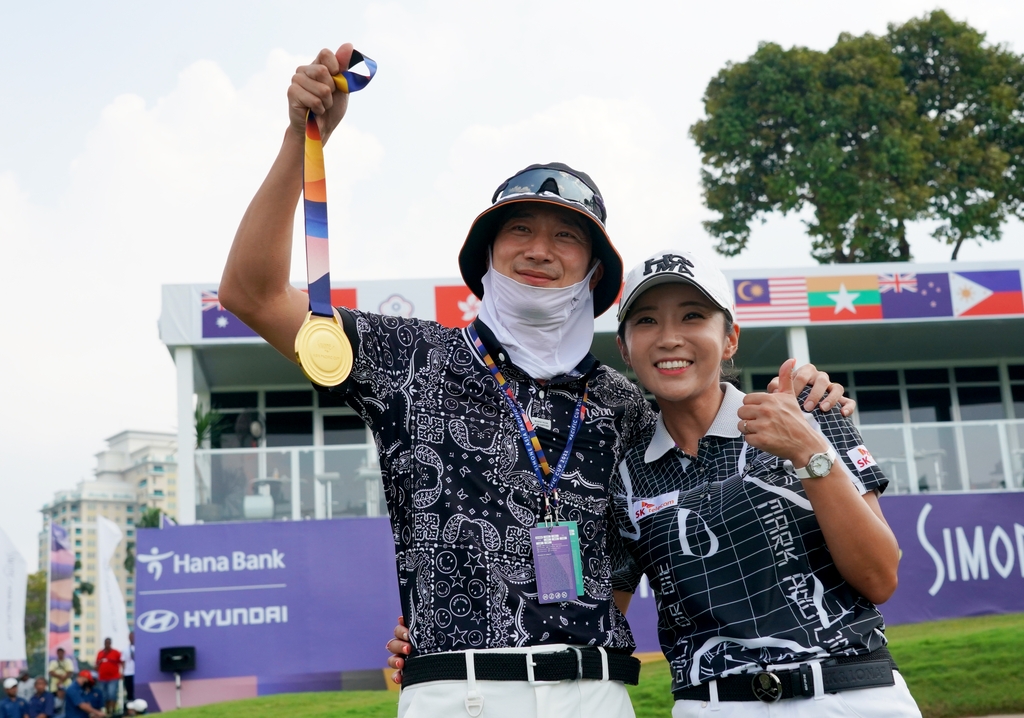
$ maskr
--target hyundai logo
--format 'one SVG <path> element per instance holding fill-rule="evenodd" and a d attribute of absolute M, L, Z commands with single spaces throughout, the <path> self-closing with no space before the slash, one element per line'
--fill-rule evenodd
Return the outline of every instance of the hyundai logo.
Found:
<path fill-rule="evenodd" d="M 160 633 L 170 631 L 178 625 L 179 619 L 176 613 L 169 610 L 163 609 L 149 610 L 137 617 L 135 626 L 146 632 L 153 633 Z"/>

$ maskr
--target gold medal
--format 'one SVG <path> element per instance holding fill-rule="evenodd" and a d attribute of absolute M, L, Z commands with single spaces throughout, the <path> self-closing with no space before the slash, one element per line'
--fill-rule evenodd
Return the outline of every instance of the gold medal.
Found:
<path fill-rule="evenodd" d="M 340 315 L 335 308 L 333 318 L 315 316 L 309 311 L 295 338 L 296 361 L 308 379 L 319 386 L 330 387 L 336 386 L 347 380 L 353 365 L 353 353 L 351 344 L 342 326 Z"/>

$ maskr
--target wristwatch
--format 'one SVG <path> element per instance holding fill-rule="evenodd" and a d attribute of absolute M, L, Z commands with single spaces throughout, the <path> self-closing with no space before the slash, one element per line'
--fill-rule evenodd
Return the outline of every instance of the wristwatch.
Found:
<path fill-rule="evenodd" d="M 831 470 L 838 456 L 834 449 L 830 447 L 827 452 L 813 454 L 810 458 L 807 466 L 803 468 L 795 469 L 796 476 L 801 479 L 817 478 L 821 478 L 827 475 Z"/>

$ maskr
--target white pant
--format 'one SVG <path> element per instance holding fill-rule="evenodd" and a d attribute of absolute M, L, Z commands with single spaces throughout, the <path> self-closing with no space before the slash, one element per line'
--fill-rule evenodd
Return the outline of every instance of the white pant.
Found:
<path fill-rule="evenodd" d="M 833 694 L 827 693 L 819 699 L 813 698 L 797 698 L 781 700 L 773 704 L 758 702 L 722 701 L 715 704 L 709 701 L 676 700 L 672 712 L 672 718 L 873 718 L 921 718 L 921 713 L 899 672 L 894 671 L 895 686 L 849 690 Z"/>
<path fill-rule="evenodd" d="M 421 683 L 401 690 L 397 718 L 635 718 L 629 696 L 622 682 L 595 680 L 576 680 L 537 684 L 513 681 L 436 681 Z M 565 646 L 551 645 L 534 648 L 532 652 L 550 652 L 563 650 Z M 485 652 L 504 652 L 527 653 L 531 650 L 489 649 Z"/>

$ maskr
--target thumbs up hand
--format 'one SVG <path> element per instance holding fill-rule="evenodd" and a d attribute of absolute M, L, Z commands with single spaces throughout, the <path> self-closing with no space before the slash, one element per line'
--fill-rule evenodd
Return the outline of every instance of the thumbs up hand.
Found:
<path fill-rule="evenodd" d="M 796 386 L 804 387 L 808 383 L 794 377 L 795 359 L 789 359 L 780 368 L 775 393 L 752 393 L 745 396 L 743 405 L 738 411 L 738 428 L 750 446 L 791 461 L 795 467 L 805 467 L 813 454 L 828 451 L 829 445 L 825 438 L 808 423 L 797 399 Z"/>
<path fill-rule="evenodd" d="M 818 371 L 813 364 L 805 364 L 795 371 L 792 376 L 792 384 L 797 396 L 810 384 L 811 390 L 803 405 L 804 410 L 808 412 L 812 411 L 816 405 L 825 413 L 837 405 L 844 417 L 852 417 L 857 403 L 852 399 L 844 395 L 844 388 L 841 384 L 830 381 L 830 377 L 826 372 Z M 780 376 L 772 379 L 767 388 L 768 393 L 774 393 L 779 390 Z M 796 360 L 791 360 L 794 365 Z M 783 367 L 790 363 L 786 362 Z"/>

